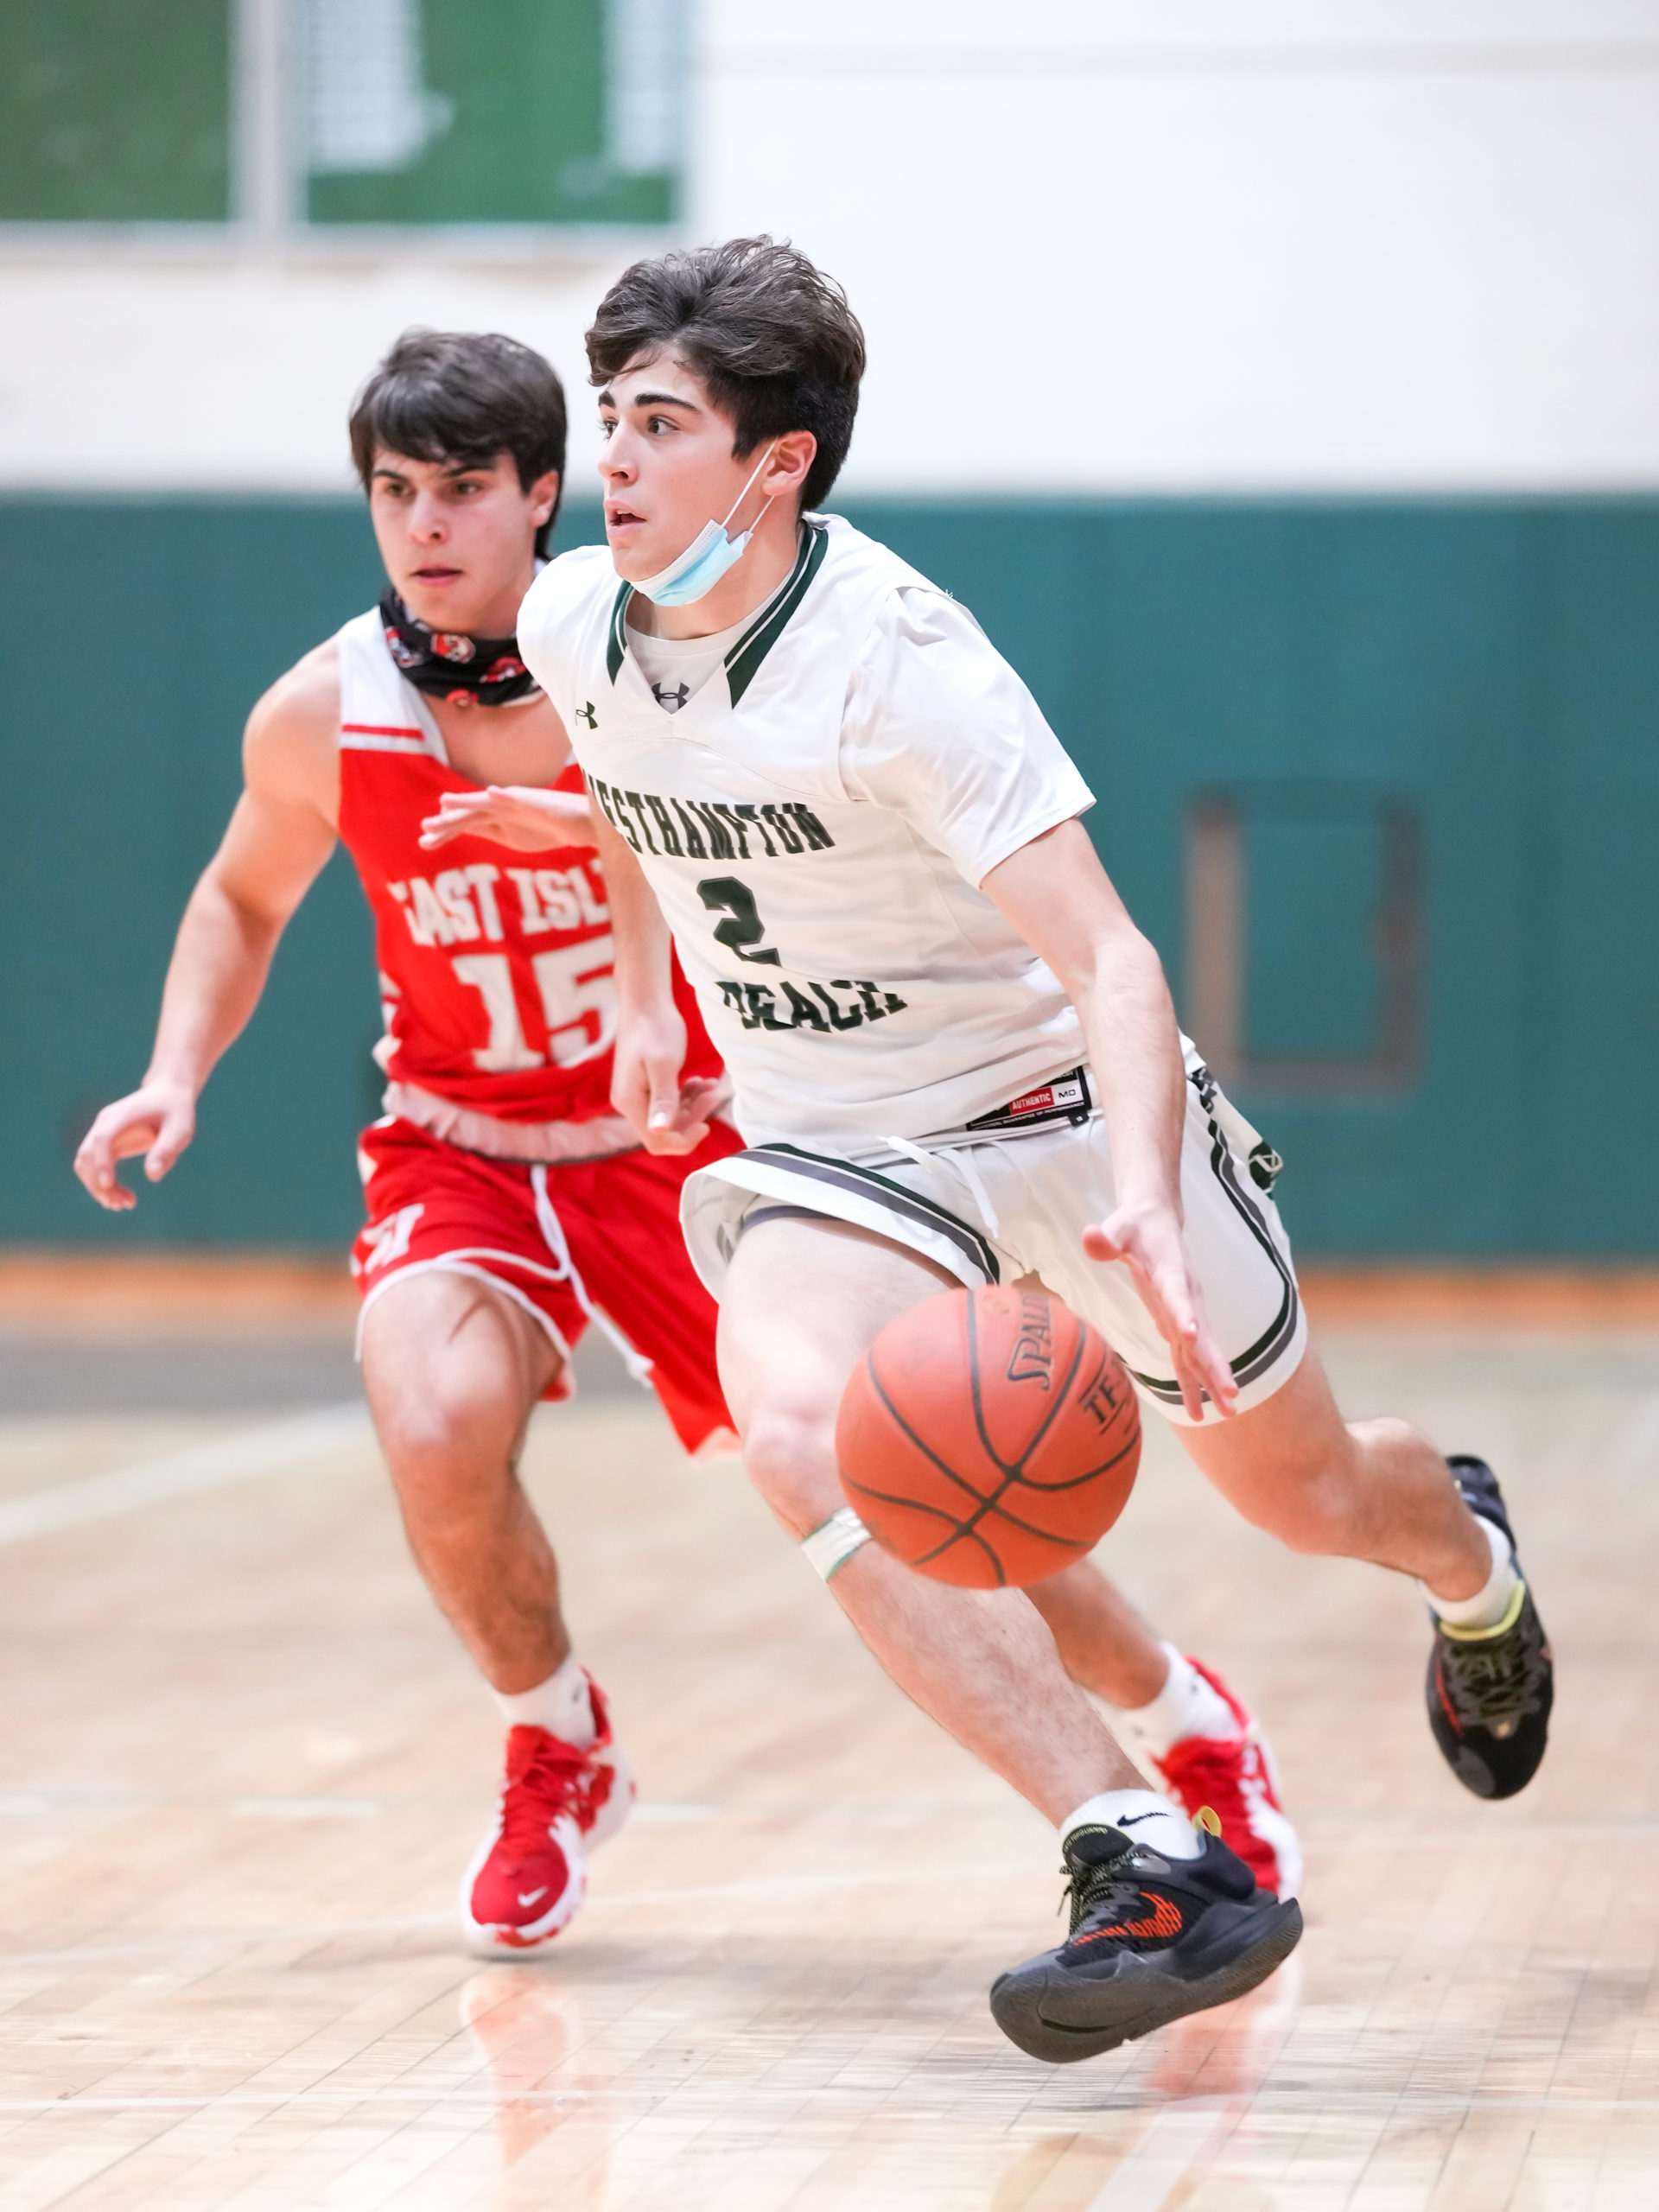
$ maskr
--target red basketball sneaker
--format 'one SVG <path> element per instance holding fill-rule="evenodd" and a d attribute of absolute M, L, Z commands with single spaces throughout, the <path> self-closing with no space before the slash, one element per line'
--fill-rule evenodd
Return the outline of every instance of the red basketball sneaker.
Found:
<path fill-rule="evenodd" d="M 1302 1858 L 1296 1834 L 1279 1803 L 1277 1775 L 1270 1751 L 1255 1717 L 1212 1671 L 1192 1658 L 1189 1662 L 1224 1702 L 1237 1723 L 1237 1735 L 1229 1738 L 1190 1737 L 1181 1739 L 1154 1762 L 1172 1796 L 1195 1818 L 1203 1808 L 1211 1808 L 1219 1821 L 1222 1838 L 1250 1868 L 1261 1886 L 1283 1899 L 1298 1895 L 1302 1876 Z"/>
<path fill-rule="evenodd" d="M 461 1922 L 471 1948 L 485 1955 L 524 1953 L 549 1942 L 574 1916 L 585 1896 L 587 1853 L 620 1829 L 635 1798 L 632 1770 L 613 1744 L 604 1700 L 589 1676 L 588 1684 L 597 1733 L 592 1745 L 581 1750 L 537 1726 L 515 1726 L 508 1735 L 506 1771 L 496 1821 L 465 1873 L 461 1898 Z"/>

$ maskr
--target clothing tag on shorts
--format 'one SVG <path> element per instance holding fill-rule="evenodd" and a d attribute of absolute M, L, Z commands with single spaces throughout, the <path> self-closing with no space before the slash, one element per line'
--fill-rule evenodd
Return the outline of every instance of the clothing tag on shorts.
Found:
<path fill-rule="evenodd" d="M 965 1129 L 975 1133 L 1029 1128 L 1060 1121 L 1077 1127 L 1089 1119 L 1093 1107 L 1085 1068 L 1080 1065 L 1043 1087 L 1023 1095 L 1001 1107 L 965 1123 Z"/>

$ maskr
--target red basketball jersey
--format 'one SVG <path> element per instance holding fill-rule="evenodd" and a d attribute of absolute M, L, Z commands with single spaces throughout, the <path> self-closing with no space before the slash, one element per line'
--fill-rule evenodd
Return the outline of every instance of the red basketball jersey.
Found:
<path fill-rule="evenodd" d="M 376 1053 L 389 1077 L 475 1111 L 516 1122 L 582 1122 L 607 1115 L 616 1011 L 608 907 L 595 853 L 582 847 L 518 855 L 481 838 L 462 836 L 432 852 L 419 846 L 420 826 L 446 791 L 480 788 L 450 766 L 435 717 L 391 659 L 378 610 L 370 610 L 340 630 L 340 833 L 354 861 L 374 917 L 387 1033 Z M 717 1075 L 720 1066 L 688 988 L 676 972 L 676 991 L 690 1033 L 686 1077 Z M 580 791 L 581 774 L 572 761 L 557 787 Z"/>

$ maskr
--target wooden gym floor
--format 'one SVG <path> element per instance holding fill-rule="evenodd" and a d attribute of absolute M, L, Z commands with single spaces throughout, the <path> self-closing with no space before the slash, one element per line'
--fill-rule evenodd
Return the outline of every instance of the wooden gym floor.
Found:
<path fill-rule="evenodd" d="M 34 1378 L 0 1421 L 0 2198 L 10 2212 L 480 2207 L 836 2212 L 1637 2212 L 1659 2202 L 1655 1594 L 1659 1511 L 1659 1301 L 1650 1291 L 1314 1288 L 1332 1363 L 1350 1409 L 1408 1412 L 1446 1445 L 1487 1451 L 1505 1478 L 1561 1666 L 1554 1748 L 1538 1783 L 1514 1804 L 1478 1806 L 1442 1770 L 1421 1715 L 1425 1627 L 1410 1589 L 1363 1567 L 1294 1560 L 1235 1522 L 1160 1433 L 1107 1560 L 1174 1637 L 1218 1662 L 1267 1716 L 1308 1848 L 1307 1936 L 1292 1965 L 1255 1998 L 1090 2064 L 1046 2070 L 1001 2041 L 983 1999 L 998 1968 L 1052 1940 L 1058 1891 L 1052 1835 L 892 1692 L 732 1466 L 688 1467 L 650 1405 L 597 1381 L 578 1408 L 537 1416 L 527 1472 L 564 1557 L 580 1648 L 611 1692 L 644 1789 L 636 1821 L 597 1859 L 590 1904 L 553 1956 L 519 1967 L 471 1963 L 454 1941 L 452 1897 L 492 1801 L 498 1743 L 493 1713 L 408 1565 L 378 1458 L 340 1356 L 341 1301 L 298 1289 L 291 1310 L 151 1287 L 139 1330 L 88 1286 L 0 1271 L 0 1378 Z"/>

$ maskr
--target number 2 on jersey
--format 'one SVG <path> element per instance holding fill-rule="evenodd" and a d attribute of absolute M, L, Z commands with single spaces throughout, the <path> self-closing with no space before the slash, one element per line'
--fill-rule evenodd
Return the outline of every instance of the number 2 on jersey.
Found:
<path fill-rule="evenodd" d="M 735 954 L 740 960 L 753 963 L 781 965 L 781 955 L 776 948 L 760 946 L 766 928 L 758 913 L 753 893 L 741 880 L 730 877 L 705 880 L 697 885 L 698 895 L 709 912 L 723 912 L 728 917 L 714 929 L 714 938 Z"/>

